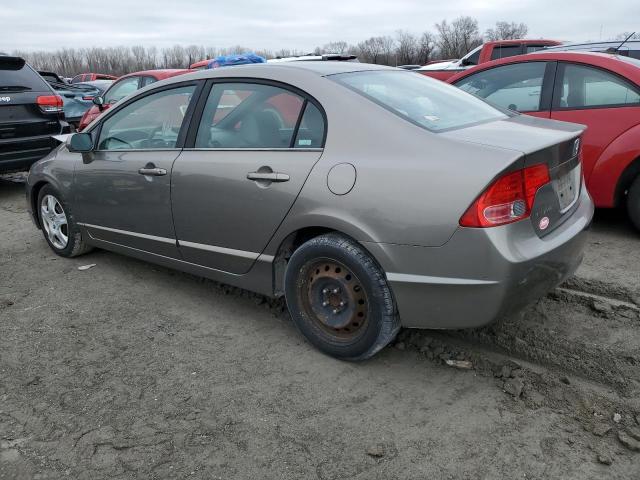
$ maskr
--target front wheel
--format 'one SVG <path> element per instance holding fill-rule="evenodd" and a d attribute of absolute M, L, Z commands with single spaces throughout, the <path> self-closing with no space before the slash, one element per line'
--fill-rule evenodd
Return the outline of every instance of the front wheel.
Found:
<path fill-rule="evenodd" d="M 92 248 L 85 243 L 79 228 L 69 207 L 63 200 L 60 194 L 50 185 L 45 185 L 40 191 L 38 197 L 38 217 L 45 239 L 53 251 L 57 254 L 64 257 L 74 257 L 87 252 Z"/>
<path fill-rule="evenodd" d="M 638 175 L 633 182 L 628 192 L 627 201 L 627 208 L 628 214 L 630 218 L 636 229 L 640 230 L 640 175 Z"/>
<path fill-rule="evenodd" d="M 400 328 L 400 324 L 394 299 L 384 273 L 370 255 L 358 243 L 343 235 L 332 233 L 311 239 L 296 250 L 290 259 L 285 274 L 285 294 L 289 310 L 295 324 L 308 341 L 322 351 L 332 356 L 347 360 L 363 360 L 369 358 L 393 340 Z"/>

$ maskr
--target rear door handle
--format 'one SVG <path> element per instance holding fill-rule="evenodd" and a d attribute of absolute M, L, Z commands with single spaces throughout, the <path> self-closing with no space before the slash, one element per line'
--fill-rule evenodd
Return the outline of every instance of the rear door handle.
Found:
<path fill-rule="evenodd" d="M 167 174 L 167 170 L 162 168 L 152 168 L 146 167 L 144 168 L 140 168 L 138 171 L 139 174 L 150 176 L 163 176 Z"/>
<path fill-rule="evenodd" d="M 283 182 L 290 181 L 290 176 L 286 174 L 282 173 L 272 172 L 251 172 L 247 174 L 247 179 L 255 181 Z"/>

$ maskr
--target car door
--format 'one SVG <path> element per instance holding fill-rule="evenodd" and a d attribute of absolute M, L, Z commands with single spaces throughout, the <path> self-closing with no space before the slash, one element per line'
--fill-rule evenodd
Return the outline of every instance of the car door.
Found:
<path fill-rule="evenodd" d="M 200 121 L 199 126 L 190 130 L 187 146 L 175 162 L 172 179 L 172 202 L 176 232 L 181 253 L 186 261 L 236 274 L 248 272 L 290 209 L 313 166 L 320 157 L 324 143 L 325 121 L 319 105 L 302 93 L 277 84 L 238 82 L 220 82 L 212 85 L 209 93 L 203 96 L 196 113 Z"/>
<path fill-rule="evenodd" d="M 457 81 L 455 85 L 463 90 L 482 98 L 497 106 L 543 118 L 549 118 L 556 62 L 542 61 L 527 61 L 497 66 L 467 76 Z"/>
<path fill-rule="evenodd" d="M 197 83 L 192 82 L 169 86 L 147 94 L 123 105 L 117 105 L 91 132 L 96 150 L 84 155 L 83 161 L 78 163 L 75 173 L 75 202 L 77 206 L 79 223 L 85 226 L 91 236 L 97 239 L 169 257 L 179 258 L 173 225 L 170 200 L 171 186 L 170 182 L 172 165 L 179 154 L 182 140 L 184 120 L 197 88 Z"/>
<path fill-rule="evenodd" d="M 585 177 L 588 182 L 594 166 L 604 149 L 617 137 L 640 121 L 640 88 L 627 80 L 607 70 L 582 64 L 559 62 L 554 92 L 551 118 L 559 120 L 584 124 L 588 127 L 583 137 L 583 160 Z"/>

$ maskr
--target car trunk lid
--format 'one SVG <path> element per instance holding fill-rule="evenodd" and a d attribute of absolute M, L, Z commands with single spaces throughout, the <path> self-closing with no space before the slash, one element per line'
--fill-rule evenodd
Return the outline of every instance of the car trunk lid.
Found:
<path fill-rule="evenodd" d="M 523 154 L 522 160 L 509 166 L 503 173 L 540 164 L 546 165 L 549 171 L 550 182 L 539 189 L 531 209 L 530 220 L 538 236 L 543 237 L 561 225 L 576 207 L 582 183 L 581 136 L 585 128 L 580 125 L 519 115 L 504 120 L 486 123 L 443 133 L 447 137 L 458 140 L 517 151 Z"/>

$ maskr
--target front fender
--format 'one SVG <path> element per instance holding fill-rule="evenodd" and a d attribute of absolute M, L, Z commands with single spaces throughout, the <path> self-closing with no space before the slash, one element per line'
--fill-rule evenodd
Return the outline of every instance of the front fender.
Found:
<path fill-rule="evenodd" d="M 614 141 L 610 143 L 600 156 L 595 164 L 588 181 L 588 189 L 597 207 L 612 207 L 616 206 L 616 193 L 619 180 L 624 171 L 635 159 L 640 157 L 640 123 L 617 137 Z"/>
<path fill-rule="evenodd" d="M 36 212 L 36 208 L 37 196 L 40 188 L 46 184 L 50 184 L 59 192 L 62 197 L 68 201 L 72 200 L 72 190 L 74 170 L 77 154 L 69 153 L 64 143 L 51 152 L 45 157 L 32 165 L 27 178 L 26 193 L 29 210 L 37 226 L 39 227 Z"/>

